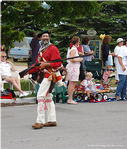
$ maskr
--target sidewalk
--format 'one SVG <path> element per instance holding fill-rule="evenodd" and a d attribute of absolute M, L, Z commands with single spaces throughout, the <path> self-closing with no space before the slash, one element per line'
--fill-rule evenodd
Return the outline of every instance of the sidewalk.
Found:
<path fill-rule="evenodd" d="M 16 98 L 16 100 L 14 99 L 0 99 L 0 103 L 36 103 L 36 97 L 25 97 L 21 98 Z M 115 93 L 105 93 L 109 96 L 107 97 L 114 98 L 115 97 Z"/>
<path fill-rule="evenodd" d="M 16 100 L 14 99 L 0 99 L 0 103 L 36 103 L 36 97 L 25 97 L 21 98 L 16 98 Z M 107 97 L 114 98 L 115 96 L 115 91 L 114 93 L 110 92 L 112 93 L 105 93 L 109 96 Z M 115 87 L 110 88 L 114 91 L 115 89 L 116 91 L 116 87 Z M 25 91 L 30 93 L 28 94 L 32 94 L 32 91 L 27 91 Z M 17 95 L 17 92 L 16 93 Z"/>
<path fill-rule="evenodd" d="M 21 98 L 16 98 L 16 101 L 14 97 L 14 99 L 0 99 L 0 103 L 36 103 L 36 97 L 25 97 Z M 33 92 L 31 91 L 25 91 L 30 93 L 29 94 L 29 95 Z M 17 92 L 16 93 L 17 95 Z"/>

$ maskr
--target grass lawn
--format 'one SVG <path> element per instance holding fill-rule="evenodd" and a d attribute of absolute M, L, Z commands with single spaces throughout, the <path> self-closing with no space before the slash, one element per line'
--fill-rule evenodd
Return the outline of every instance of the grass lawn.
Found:
<path fill-rule="evenodd" d="M 27 80 L 21 79 L 20 81 L 21 85 L 21 89 L 24 91 L 34 90 L 33 89 L 33 85 Z M 4 87 L 5 89 L 9 88 L 9 84 L 7 83 L 5 83 Z M 14 86 L 14 91 L 17 91 L 15 87 Z"/>
<path fill-rule="evenodd" d="M 20 81 L 21 85 L 21 89 L 24 91 L 32 91 L 32 94 L 31 94 L 26 97 L 35 97 L 35 96 L 32 83 L 31 82 L 27 80 L 21 79 Z M 5 82 L 4 89 L 10 89 L 10 87 L 8 83 L 6 83 Z M 13 90 L 16 91 L 18 90 L 13 86 Z M 17 97 L 18 97 L 18 96 L 17 95 Z"/>

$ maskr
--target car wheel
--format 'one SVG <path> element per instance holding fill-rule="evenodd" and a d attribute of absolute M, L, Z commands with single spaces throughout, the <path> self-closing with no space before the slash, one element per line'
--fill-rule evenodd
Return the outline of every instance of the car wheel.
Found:
<path fill-rule="evenodd" d="M 14 62 L 17 62 L 19 60 L 17 59 L 13 59 Z"/>

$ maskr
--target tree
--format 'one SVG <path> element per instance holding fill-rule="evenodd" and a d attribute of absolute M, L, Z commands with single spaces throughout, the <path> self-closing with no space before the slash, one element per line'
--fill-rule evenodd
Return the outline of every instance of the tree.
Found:
<path fill-rule="evenodd" d="M 14 41 L 18 40 L 18 42 L 22 40 L 24 36 L 32 36 L 33 32 L 44 29 L 45 28 L 51 28 L 55 26 L 60 27 L 58 26 L 62 24 L 60 23 L 65 23 L 64 18 L 68 17 L 72 18 L 72 22 L 74 23 L 77 16 L 88 15 L 92 15 L 97 11 L 99 10 L 99 4 L 96 2 L 81 2 L 65 1 L 67 2 L 61 1 L 54 2 L 52 1 L 47 1 L 46 3 L 50 6 L 49 9 L 43 7 L 43 2 L 39 1 L 12 1 L 6 2 L 8 1 L 3 1 L 2 4 L 2 31 L 2 43 L 6 45 L 6 47 L 12 46 Z M 10 39 L 7 41 L 8 37 Z"/>
<path fill-rule="evenodd" d="M 32 36 L 33 34 L 36 30 L 40 30 L 42 28 L 41 24 L 45 25 L 47 24 L 43 22 L 43 17 L 45 9 L 41 7 L 41 3 L 40 1 L 26 2 L 28 1 L 20 2 L 16 2 L 12 1 L 8 2 L 7 1 L 3 1 L 2 4 L 2 25 L 1 23 L 2 29 L 2 35 L 1 33 L 2 39 L 2 44 L 5 44 L 6 48 L 12 47 L 14 41 L 19 41 L 23 40 L 24 36 Z"/>
<path fill-rule="evenodd" d="M 87 1 L 71 1 L 67 3 L 66 2 L 60 3 L 61 5 L 60 7 L 64 6 L 64 9 L 64 10 L 62 10 L 61 11 L 61 15 L 60 23 L 55 26 L 52 27 L 52 40 L 56 45 L 59 49 L 61 54 L 61 57 L 65 57 L 67 50 L 69 46 L 70 41 L 72 37 L 72 36 L 76 35 L 80 35 L 80 33 L 86 31 L 86 26 L 83 25 L 85 24 L 79 25 L 77 23 L 77 19 L 83 17 L 81 18 L 85 18 L 85 16 L 90 16 L 94 15 L 94 14 L 99 12 L 101 5 L 97 2 L 91 1 L 93 2 Z M 64 13 L 63 14 L 64 11 L 65 9 L 65 12 L 68 14 L 63 15 Z M 57 9 L 56 9 L 53 11 L 57 11 Z M 54 5 L 56 4 L 55 2 Z M 67 10 L 68 8 L 68 12 Z M 53 14 L 55 14 L 54 12 Z"/>
<path fill-rule="evenodd" d="M 110 34 L 112 37 L 112 43 L 111 41 L 112 49 L 116 44 L 116 39 L 120 37 L 124 38 L 127 37 L 127 6 L 127 2 L 121 1 L 123 2 L 116 1 L 118 2 L 113 1 L 111 2 L 102 2 L 102 8 L 98 15 L 90 16 L 92 17 L 88 17 L 84 20 L 82 17 L 82 23 L 86 23 L 89 27 L 89 28 L 93 28 L 97 31 L 98 35 L 103 34 Z"/>
<path fill-rule="evenodd" d="M 66 51 L 67 52 L 68 45 L 69 47 L 70 39 L 73 37 L 71 36 L 77 35 L 81 36 L 83 34 L 87 34 L 87 31 L 92 28 L 96 30 L 97 32 L 97 37 L 99 40 L 99 35 L 102 34 L 110 34 L 112 37 L 111 45 L 112 49 L 113 50 L 116 44 L 116 39 L 120 37 L 124 38 L 127 37 L 127 2 L 116 2 L 112 1 L 114 2 L 99 2 L 100 5 L 101 3 L 101 8 L 99 12 L 94 14 L 95 15 L 81 15 L 77 17 L 76 16 L 74 21 L 72 21 L 70 17 L 67 17 L 60 20 L 65 23 L 60 24 L 59 27 L 55 27 L 53 30 L 54 42 L 55 40 L 57 41 L 56 45 L 60 48 L 62 56 L 66 57 L 65 56 Z"/>

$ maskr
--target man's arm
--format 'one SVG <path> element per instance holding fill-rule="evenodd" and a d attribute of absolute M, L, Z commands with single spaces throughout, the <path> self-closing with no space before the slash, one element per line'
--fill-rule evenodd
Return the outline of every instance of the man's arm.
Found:
<path fill-rule="evenodd" d="M 123 71 L 127 70 L 126 69 L 122 62 L 122 57 L 118 56 L 118 60 L 121 66 Z"/>
<path fill-rule="evenodd" d="M 93 53 L 95 52 L 91 51 L 85 54 L 88 56 L 91 55 L 93 55 Z"/>

